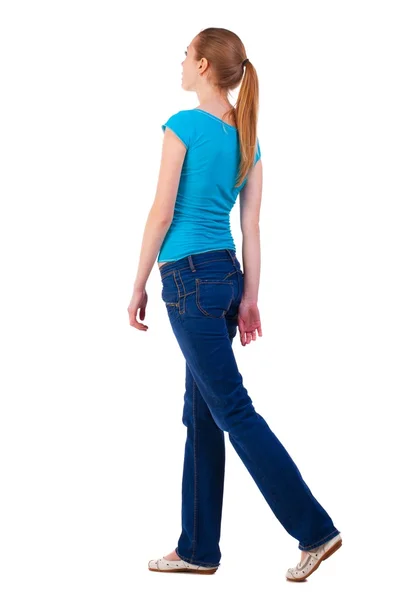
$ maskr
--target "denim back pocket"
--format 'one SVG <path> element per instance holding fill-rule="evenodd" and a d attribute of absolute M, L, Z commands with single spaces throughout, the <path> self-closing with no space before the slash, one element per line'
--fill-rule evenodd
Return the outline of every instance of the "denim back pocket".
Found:
<path fill-rule="evenodd" d="M 225 280 L 221 281 L 198 279 L 196 279 L 196 302 L 197 306 L 202 313 L 208 317 L 217 318 L 223 318 L 230 307 L 233 300 L 234 292 L 233 282 Z"/>

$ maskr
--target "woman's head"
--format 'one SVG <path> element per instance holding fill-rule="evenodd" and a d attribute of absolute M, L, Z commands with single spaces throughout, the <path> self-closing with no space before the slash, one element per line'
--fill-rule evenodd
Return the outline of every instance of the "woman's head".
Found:
<path fill-rule="evenodd" d="M 243 62 L 247 57 L 243 43 L 235 33 L 227 29 L 211 27 L 200 31 L 187 48 L 186 57 L 182 64 L 183 68 L 182 88 L 188 91 L 200 91 L 206 88 L 212 89 L 215 93 L 225 97 L 241 84 L 236 105 L 224 114 L 233 116 L 238 128 L 241 154 L 241 161 L 236 186 L 241 185 L 254 161 L 256 149 L 259 96 L 258 79 L 256 71 L 250 60 L 243 66 Z"/>

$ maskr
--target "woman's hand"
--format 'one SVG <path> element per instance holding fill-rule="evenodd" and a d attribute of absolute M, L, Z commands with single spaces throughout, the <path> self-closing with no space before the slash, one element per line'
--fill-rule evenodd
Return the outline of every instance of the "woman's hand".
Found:
<path fill-rule="evenodd" d="M 259 336 L 262 336 L 261 322 L 257 302 L 253 302 L 242 300 L 240 303 L 238 311 L 238 325 L 240 334 L 241 344 L 244 346 L 252 341 L 256 341 L 256 331 L 258 331 Z"/>
<path fill-rule="evenodd" d="M 136 318 L 137 312 L 140 309 L 139 317 L 141 320 L 145 320 L 145 311 L 148 300 L 147 294 L 145 290 L 134 290 L 130 303 L 128 307 L 129 319 L 130 325 L 140 330 L 146 331 L 148 328 L 148 326 L 138 322 Z"/>

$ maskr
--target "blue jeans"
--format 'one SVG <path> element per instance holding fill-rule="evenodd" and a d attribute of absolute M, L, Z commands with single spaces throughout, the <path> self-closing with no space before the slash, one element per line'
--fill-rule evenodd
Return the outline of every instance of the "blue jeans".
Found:
<path fill-rule="evenodd" d="M 182 530 L 175 552 L 187 562 L 204 566 L 219 566 L 221 557 L 219 548 L 224 482 L 225 456 L 224 432 L 228 432 L 230 441 L 273 512 L 287 532 L 299 542 L 298 549 L 309 550 L 324 543 L 339 533 L 328 514 L 312 494 L 291 457 L 261 415 L 256 412 L 237 366 L 231 343 L 237 332 L 237 314 L 243 291 L 243 272 L 233 250 L 227 249 L 194 254 L 163 265 L 160 269 L 162 284 L 162 296 L 174 334 L 186 361 L 186 374 L 183 415 L 182 420 L 187 429 L 182 482 Z"/>

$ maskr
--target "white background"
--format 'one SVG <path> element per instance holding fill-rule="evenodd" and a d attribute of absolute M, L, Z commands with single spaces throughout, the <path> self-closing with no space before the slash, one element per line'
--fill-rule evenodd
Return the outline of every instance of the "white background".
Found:
<path fill-rule="evenodd" d="M 287 598 L 296 595 L 323 598 L 396 587 L 398 512 L 397 480 L 398 328 L 398 163 L 398 22 L 396 1 L 346 1 L 200 2 L 138 3 L 117 1 L 19 2 L 3 1 L 0 14 L 1 273 L 0 558 L 0 597 L 5 600 L 33 598 L 49 599 L 208 598 Z M 259 135 L 264 173 L 261 225 L 262 272 L 259 301 L 264 336 L 242 348 L 237 335 L 233 346 L 244 383 L 256 407 L 291 454 L 312 491 L 331 516 L 343 539 L 343 547 L 300 587 L 285 580 L 285 571 L 300 560 L 299 544 L 280 525 L 226 437 L 226 472 L 220 569 L 210 578 L 148 572 L 147 561 L 173 551 L 180 535 L 181 479 L 186 430 L 181 421 L 184 389 L 184 362 L 161 300 L 161 281 L 156 263 L 148 281 L 147 332 L 130 327 L 127 310 L 135 278 L 144 225 L 155 194 L 163 135 L 161 126 L 173 112 L 198 105 L 196 94 L 181 90 L 181 63 L 191 38 L 208 26 L 225 27 L 238 33 L 258 74 L 260 85 Z M 238 203 L 230 217 L 240 262 L 241 238 Z"/>

